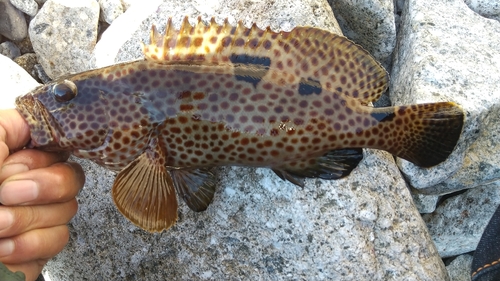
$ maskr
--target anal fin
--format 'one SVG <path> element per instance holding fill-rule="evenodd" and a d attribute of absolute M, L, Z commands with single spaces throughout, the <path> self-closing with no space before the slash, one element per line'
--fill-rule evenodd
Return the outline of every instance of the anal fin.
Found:
<path fill-rule="evenodd" d="M 119 211 L 132 222 L 145 230 L 152 232 L 159 232 L 169 228 L 177 221 L 177 209 L 178 207 L 172 179 L 170 175 L 163 164 L 164 157 L 163 153 L 154 140 L 149 148 L 141 155 L 121 171 L 118 174 L 113 185 L 112 192 L 113 199 Z"/>
<path fill-rule="evenodd" d="M 334 150 L 328 152 L 322 156 L 318 157 L 313 164 L 309 164 L 306 168 L 300 170 L 284 165 L 280 167 L 273 168 L 273 171 L 281 178 L 289 181 L 299 186 L 303 187 L 303 183 L 302 178 L 318 178 L 331 180 L 334 179 L 340 179 L 349 175 L 351 172 L 359 163 L 363 158 L 363 152 L 361 148 L 344 149 Z M 306 161 L 310 161 L 308 158 Z"/>
<path fill-rule="evenodd" d="M 208 168 L 200 168 L 198 169 L 193 169 L 185 170 L 181 169 L 177 170 L 171 170 L 170 172 L 172 176 L 174 185 L 179 195 L 185 202 L 191 210 L 198 212 L 206 210 L 213 198 L 215 191 L 216 183 L 217 185 L 216 177 L 212 170 Z"/>

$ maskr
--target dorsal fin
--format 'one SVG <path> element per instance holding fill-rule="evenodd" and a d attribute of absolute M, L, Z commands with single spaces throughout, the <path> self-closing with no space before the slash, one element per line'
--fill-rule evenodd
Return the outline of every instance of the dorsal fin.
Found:
<path fill-rule="evenodd" d="M 339 93 L 360 99 L 364 104 L 378 99 L 388 86 L 388 75 L 384 68 L 363 48 L 343 36 L 316 27 L 296 27 L 289 32 L 273 32 L 270 28 L 260 29 L 254 24 L 249 28 L 245 27 L 240 20 L 234 27 L 226 19 L 223 24 L 218 24 L 213 17 L 208 26 L 203 23 L 199 17 L 196 26 L 191 26 L 186 16 L 179 30 L 175 29 L 170 18 L 167 23 L 164 37 L 160 35 L 154 25 L 151 31 L 151 43 L 147 45 L 143 44 L 143 51 L 147 60 L 163 64 L 171 64 L 230 65 L 235 62 L 234 58 L 243 56 L 251 59 L 246 63 L 259 62 L 269 62 L 269 79 L 280 83 L 299 84 L 302 79 L 318 81 L 325 88 L 333 92 Z M 245 63 L 240 59 L 237 63 Z"/>

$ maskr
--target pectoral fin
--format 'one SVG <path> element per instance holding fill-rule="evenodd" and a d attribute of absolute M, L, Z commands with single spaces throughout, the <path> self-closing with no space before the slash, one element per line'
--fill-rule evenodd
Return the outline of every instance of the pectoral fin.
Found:
<path fill-rule="evenodd" d="M 206 210 L 213 198 L 215 192 L 216 178 L 211 169 L 205 168 L 199 168 L 201 169 L 183 170 L 174 170 L 170 171 L 173 179 L 174 185 L 179 195 L 185 202 L 191 210 L 198 212 Z"/>
<path fill-rule="evenodd" d="M 112 190 L 113 199 L 120 212 L 126 217 L 141 228 L 150 232 L 158 232 L 168 229 L 174 224 L 177 219 L 177 209 L 178 207 L 172 179 L 163 164 L 164 156 L 162 151 L 155 144 L 122 170 L 116 177 Z"/>

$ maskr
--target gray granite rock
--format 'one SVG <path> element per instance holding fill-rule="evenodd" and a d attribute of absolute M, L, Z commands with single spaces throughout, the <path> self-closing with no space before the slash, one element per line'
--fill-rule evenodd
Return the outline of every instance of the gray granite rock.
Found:
<path fill-rule="evenodd" d="M 495 184 L 491 184 L 471 189 L 461 194 L 448 199 L 436 209 L 435 213 L 423 215 L 424 220 L 435 243 L 441 257 L 449 257 L 469 252 L 475 250 L 483 232 L 492 215 L 500 204 L 500 181 Z"/>
<path fill-rule="evenodd" d="M 0 109 L 14 108 L 15 104 L 14 102 L 16 97 L 26 93 L 39 85 L 26 71 L 8 57 L 0 55 L 0 85 L 2 85 L 2 90 L 0 93 Z"/>
<path fill-rule="evenodd" d="M 97 35 L 97 27 L 99 15 L 99 4 L 94 0 L 82 0 L 78 1 L 66 0 L 49 0 L 43 6 L 30 23 L 29 32 L 33 47 L 39 57 L 39 61 L 42 65 L 49 76 L 53 78 L 70 73 L 79 72 L 90 69 L 93 61 L 91 53 L 96 43 Z"/>
<path fill-rule="evenodd" d="M 11 3 L 18 9 L 24 13 L 30 16 L 35 16 L 38 11 L 38 4 L 36 1 L 32 0 L 10 0 Z"/>
<path fill-rule="evenodd" d="M 111 24 L 114 20 L 124 12 L 123 6 L 121 2 L 121 0 L 99 0 L 100 8 L 102 12 L 102 14 L 101 14 L 106 22 Z"/>
<path fill-rule="evenodd" d="M 487 18 L 493 19 L 499 21 L 500 21 L 500 2 L 498 1 L 484 0 L 464 0 L 464 1 L 469 7 L 470 8 L 477 13 Z"/>
<path fill-rule="evenodd" d="M 365 48 L 386 67 L 390 65 L 391 58 L 396 42 L 396 30 L 393 0 L 381 0 L 377 1 L 367 0 L 363 1 L 341 0 L 328 0 L 343 31 L 344 35 L 351 39 Z"/>
<path fill-rule="evenodd" d="M 413 192 L 412 191 L 412 196 L 415 204 L 420 214 L 425 214 L 434 212 L 437 206 L 438 201 L 440 197 L 441 196 L 433 195 L 428 195 L 420 194 Z"/>
<path fill-rule="evenodd" d="M 27 36 L 27 24 L 23 14 L 11 4 L 9 0 L 0 0 L 0 34 L 11 40 L 16 41 L 21 40 Z"/>
<path fill-rule="evenodd" d="M 466 158 L 465 155 L 469 148 L 479 137 L 478 132 L 482 130 L 493 130 L 481 124 L 482 117 L 492 113 L 500 102 L 500 94 L 498 86 L 500 82 L 500 22 L 486 19 L 471 11 L 462 0 L 452 0 L 444 2 L 437 0 L 422 1 L 408 0 L 404 6 L 399 39 L 394 59 L 390 95 L 394 104 L 407 104 L 442 101 L 452 101 L 461 105 L 466 112 L 466 123 L 460 141 L 454 152 L 447 161 L 435 167 L 428 169 L 419 168 L 401 159 L 399 165 L 410 184 L 422 193 L 439 194 L 453 191 L 453 186 L 446 190 L 441 190 L 435 186 L 453 175 L 464 178 L 472 176 L 467 168 L 474 163 L 465 163 L 468 159 L 478 163 L 478 159 Z M 488 180 L 488 175 L 481 174 L 477 177 L 484 176 L 484 181 Z M 488 139 L 480 141 L 488 144 Z M 462 189 L 463 185 L 455 188 Z"/>
<path fill-rule="evenodd" d="M 220 170 L 219 184 L 214 201 L 205 213 L 193 213 L 181 202 L 179 222 L 165 233 L 151 234 L 140 230 L 118 213 L 110 198 L 110 187 L 115 177 L 112 173 L 86 161 L 82 161 L 87 177 L 86 185 L 79 196 L 79 212 L 70 224 L 71 234 L 70 242 L 63 252 L 49 262 L 46 268 L 51 280 L 204 280 L 260 280 L 306 279 L 311 280 L 333 279 L 344 280 L 449 280 L 445 268 L 412 201 L 411 196 L 391 156 L 384 152 L 367 150 L 364 159 L 348 178 L 336 181 L 308 180 L 305 188 L 301 189 L 281 180 L 268 169 L 224 168 Z M 218 22 L 227 16 L 232 23 L 241 18 L 248 24 L 255 21 L 261 28 L 270 25 L 274 30 L 281 29 L 289 30 L 296 25 L 314 25 L 337 31 L 335 21 L 326 1 L 296 1 L 251 2 L 241 1 L 182 1 L 150 2 L 131 7 L 111 24 L 96 47 L 96 61 L 99 66 L 142 57 L 139 40 L 147 42 L 151 24 L 156 23 L 162 33 L 167 17 L 172 14 L 177 25 L 184 15 L 210 17 L 216 14 Z"/>
<path fill-rule="evenodd" d="M 10 58 L 11 59 L 13 59 L 21 55 L 21 53 L 19 47 L 15 44 L 9 41 L 7 41 L 0 44 L 0 54 L 1 54 Z"/>
<path fill-rule="evenodd" d="M 446 267 L 448 271 L 450 277 L 450 281 L 470 281 L 471 279 L 470 272 L 473 256 L 468 254 L 464 254 L 466 255 L 461 255 L 457 257 L 448 265 Z"/>

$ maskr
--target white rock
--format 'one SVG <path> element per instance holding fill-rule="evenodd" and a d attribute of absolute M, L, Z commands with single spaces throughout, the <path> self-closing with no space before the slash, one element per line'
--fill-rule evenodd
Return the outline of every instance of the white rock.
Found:
<path fill-rule="evenodd" d="M 111 24 L 118 16 L 122 15 L 124 11 L 123 6 L 121 0 L 99 0 L 100 7 L 104 18 L 106 22 Z"/>
<path fill-rule="evenodd" d="M 33 47 L 39 58 L 39 60 L 48 75 L 53 78 L 70 73 L 79 72 L 90 69 L 94 61 L 91 54 L 96 43 L 97 35 L 97 28 L 99 13 L 99 4 L 94 0 L 82 0 L 78 1 L 66 0 L 49 0 L 43 6 L 30 23 L 29 32 Z"/>
<path fill-rule="evenodd" d="M 464 0 L 464 1 L 472 10 L 481 15 L 487 18 L 494 19 L 498 21 L 500 21 L 500 2 L 496 1 L 486 0 Z"/>
<path fill-rule="evenodd" d="M 380 0 L 376 1 L 368 0 L 363 1 L 341 0 L 328 0 L 343 31 L 344 35 L 351 39 L 362 46 L 387 67 L 390 63 L 392 54 L 396 43 L 396 30 L 394 12 L 394 5 L 393 0 Z"/>
<path fill-rule="evenodd" d="M 2 85 L 2 93 L 0 96 L 0 109 L 6 109 L 15 107 L 15 99 L 17 96 L 25 94 L 39 85 L 26 71 L 6 56 L 0 55 L 0 85 Z"/>
<path fill-rule="evenodd" d="M 434 213 L 424 215 L 423 217 L 426 224 L 439 252 L 442 257 L 449 257 L 469 252 L 475 250 L 483 232 L 491 217 L 500 203 L 500 183 L 475 188 L 467 191 L 464 193 L 450 198 L 438 207 Z"/>
<path fill-rule="evenodd" d="M 32 17 L 35 16 L 38 11 L 38 5 L 36 1 L 32 0 L 10 0 L 10 1 L 12 4 L 13 5 L 21 11 Z"/>
<path fill-rule="evenodd" d="M 401 159 L 400 166 L 406 178 L 413 187 L 418 188 L 420 193 L 435 194 L 451 192 L 453 188 L 444 191 L 434 187 L 453 175 L 464 178 L 472 175 L 466 168 L 474 163 L 463 165 L 466 151 L 478 137 L 477 132 L 482 128 L 481 119 L 495 110 L 494 106 L 500 104 L 500 94 L 498 86 L 500 82 L 500 44 L 500 23 L 482 17 L 473 12 L 460 0 L 452 0 L 445 3 L 437 0 L 422 1 L 407 0 L 404 7 L 398 44 L 393 65 L 390 96 L 394 104 L 408 104 L 444 101 L 452 101 L 461 105 L 466 113 L 466 123 L 460 141 L 455 151 L 447 161 L 433 168 L 427 169 L 419 168 Z M 457 186 L 461 190 L 464 186 Z M 493 128 L 484 128 L 485 131 Z"/>

